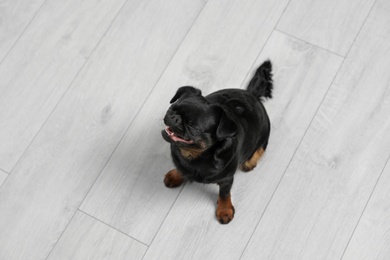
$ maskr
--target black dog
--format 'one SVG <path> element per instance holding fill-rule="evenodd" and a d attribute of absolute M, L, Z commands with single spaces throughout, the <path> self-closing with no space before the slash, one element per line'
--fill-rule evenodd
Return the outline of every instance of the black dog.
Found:
<path fill-rule="evenodd" d="M 229 223 L 234 217 L 234 208 L 231 201 L 230 191 L 233 183 L 233 177 L 238 167 L 244 171 L 250 171 L 256 166 L 257 162 L 267 147 L 270 131 L 270 122 L 266 111 L 261 102 L 263 98 L 272 98 L 272 67 L 270 61 L 265 61 L 257 70 L 249 85 L 247 90 L 235 89 L 226 89 L 215 92 L 205 97 L 201 95 L 201 91 L 189 86 L 180 87 L 170 102 L 172 104 L 165 115 L 164 122 L 167 127 L 162 133 L 164 139 L 171 143 L 171 155 L 176 168 L 168 172 L 165 176 L 164 182 L 167 187 L 172 188 L 181 185 L 184 180 L 194 181 L 202 183 L 217 183 L 220 188 L 216 216 L 220 223 L 225 224 Z"/>

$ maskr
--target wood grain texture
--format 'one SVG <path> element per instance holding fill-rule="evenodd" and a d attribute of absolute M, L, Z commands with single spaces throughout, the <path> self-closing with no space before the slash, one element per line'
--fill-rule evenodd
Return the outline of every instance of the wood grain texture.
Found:
<path fill-rule="evenodd" d="M 284 0 L 275 2 L 263 1 L 250 1 L 242 2 L 221 0 L 208 3 L 154 90 L 105 169 L 94 186 L 81 208 L 86 212 L 96 217 L 143 242 L 149 244 L 152 240 L 178 194 L 180 188 L 175 190 L 167 189 L 163 183 L 164 176 L 173 166 L 170 158 L 169 145 L 162 139 L 160 131 L 164 128 L 162 120 L 170 100 L 180 85 L 193 85 L 202 89 L 205 94 L 218 89 L 229 87 L 239 87 L 268 37 L 286 4 Z M 211 220 L 214 213 L 211 210 L 209 216 Z"/>
<path fill-rule="evenodd" d="M 274 32 L 251 71 L 253 72 L 268 57 L 274 64 L 274 99 L 267 101 L 265 105 L 270 116 L 272 126 L 270 142 L 266 152 L 255 170 L 249 173 L 236 173 L 233 187 L 232 198 L 236 211 L 234 220 L 226 226 L 219 225 L 215 217 L 215 213 L 218 190 L 217 185 L 200 185 L 195 183 L 186 185 L 173 207 L 150 247 L 144 259 L 155 259 L 159 257 L 166 259 L 238 259 L 243 251 L 253 231 L 274 191 L 295 150 L 341 63 L 341 58 L 309 45 L 286 36 L 278 32 Z"/>
<path fill-rule="evenodd" d="M 304 40 L 344 56 L 346 55 L 364 22 L 375 0 L 358 0 L 354 1 L 346 0 L 332 0 L 328 1 L 316 0 L 291 0 L 287 9 L 277 27 L 277 29 Z"/>
<path fill-rule="evenodd" d="M 24 31 L 40 8 L 45 1 L 46 0 L 2 0 L 0 3 L 0 63 L 9 51 L 13 46 L 20 36 Z"/>
<path fill-rule="evenodd" d="M 8 174 L 0 170 L 0 186 L 1 186 L 8 176 Z"/>
<path fill-rule="evenodd" d="M 390 78 L 388 71 L 390 64 L 390 26 L 390 2 L 383 0 L 377 2 L 354 46 L 345 61 L 336 79 L 308 131 L 251 240 L 244 255 L 243 259 L 323 259 L 340 259 L 366 204 L 390 153 L 390 92 L 389 88 Z"/>
<path fill-rule="evenodd" d="M 48 259 L 55 260 L 61 259 L 62 260 L 84 260 L 88 259 L 99 260 L 110 260 L 126 260 L 130 259 L 132 260 L 141 259 L 146 251 L 147 247 L 139 242 L 123 234 L 79 211 L 78 211 L 75 216 L 50 255 Z"/>
<path fill-rule="evenodd" d="M 390 211 L 390 191 L 389 187 L 390 183 L 390 164 L 388 163 L 386 168 L 383 173 L 364 213 L 362 217 L 342 259 L 360 260 L 371 259 L 383 260 L 390 259 L 390 217 L 389 219 Z"/>
<path fill-rule="evenodd" d="M 99 174 L 150 91 L 156 83 L 203 7 L 204 3 L 200 1 L 164 1 L 155 0 L 151 1 L 128 1 L 108 32 L 46 123 L 38 134 L 29 148 L 4 185 L 0 186 L 0 259 L 41 259 L 46 257 L 58 239 Z"/>
<path fill-rule="evenodd" d="M 109 26 L 123 4 L 124 0 L 105 1 L 93 0 L 79 1 L 75 0 L 65 1 L 48 0 L 43 6 L 38 14 L 4 61 L 0 66 L 0 144 L 0 168 L 10 172 L 43 124 L 88 58 L 95 47 Z"/>

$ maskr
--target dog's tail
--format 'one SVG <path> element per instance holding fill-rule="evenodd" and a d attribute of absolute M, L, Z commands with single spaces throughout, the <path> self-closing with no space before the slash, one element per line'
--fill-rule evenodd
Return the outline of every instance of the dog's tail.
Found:
<path fill-rule="evenodd" d="M 264 97 L 265 98 L 272 98 L 273 83 L 272 78 L 272 65 L 270 61 L 271 60 L 267 60 L 258 68 L 254 76 L 251 80 L 248 86 L 247 90 L 257 98 L 261 100 L 262 101 Z"/>

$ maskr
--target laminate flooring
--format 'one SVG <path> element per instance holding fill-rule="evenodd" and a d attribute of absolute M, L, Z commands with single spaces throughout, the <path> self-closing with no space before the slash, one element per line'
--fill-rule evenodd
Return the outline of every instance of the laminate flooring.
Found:
<path fill-rule="evenodd" d="M 0 171 L 0 187 L 4 181 L 5 181 L 8 176 L 8 174 L 4 173 L 6 172 Z"/>
<path fill-rule="evenodd" d="M 390 0 L 355 1 L 283 0 L 150 0 L 77 1 L 41 0 L 2 0 L 0 8 L 0 259 L 278 259 L 390 259 L 390 162 Z M 193 183 L 174 189 L 164 188 L 163 175 L 174 166 L 170 159 L 169 146 L 161 137 L 162 119 L 176 89 L 183 85 L 195 85 L 205 94 L 224 88 L 245 88 L 256 68 L 266 59 L 270 59 L 274 68 L 274 97 L 264 103 L 271 120 L 271 135 L 267 151 L 253 172 L 247 173 L 237 172 L 232 194 L 236 217 L 227 225 L 218 224 L 215 215 L 218 186 Z"/>

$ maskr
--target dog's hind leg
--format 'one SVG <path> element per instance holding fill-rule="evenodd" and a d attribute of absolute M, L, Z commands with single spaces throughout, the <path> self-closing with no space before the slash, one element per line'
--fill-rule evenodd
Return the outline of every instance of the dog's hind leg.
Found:
<path fill-rule="evenodd" d="M 264 153 L 265 152 L 265 148 L 261 147 L 255 151 L 250 159 L 249 159 L 240 165 L 240 169 L 245 172 L 248 172 L 252 170 L 256 167 L 257 163 Z"/>
<path fill-rule="evenodd" d="M 184 179 L 181 174 L 177 169 L 172 169 L 174 170 L 170 170 L 165 176 L 164 181 L 165 186 L 169 188 L 174 188 L 179 186 L 183 183 Z"/>

